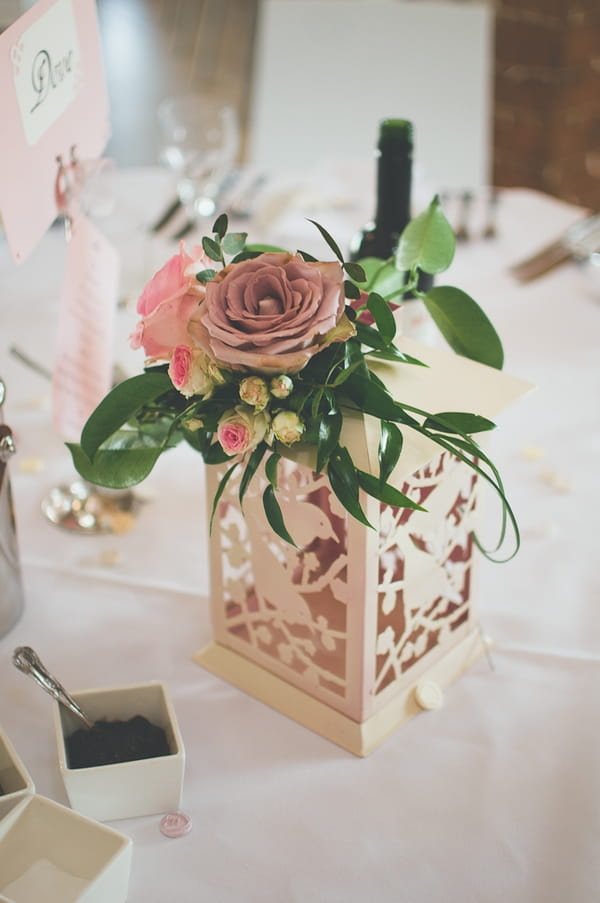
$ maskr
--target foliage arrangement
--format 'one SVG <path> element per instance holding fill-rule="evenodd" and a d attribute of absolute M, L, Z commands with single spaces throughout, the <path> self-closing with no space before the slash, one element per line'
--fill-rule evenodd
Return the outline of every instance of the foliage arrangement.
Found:
<path fill-rule="evenodd" d="M 146 370 L 116 386 L 92 413 L 82 432 L 80 444 L 69 444 L 76 468 L 86 480 L 111 488 L 131 487 L 146 478 L 162 452 L 185 440 L 210 464 L 230 461 L 213 502 L 213 517 L 228 479 L 240 467 L 240 504 L 259 466 L 263 463 L 268 483 L 262 498 L 266 516 L 274 532 L 293 544 L 277 500 L 277 463 L 297 443 L 308 444 L 314 450 L 315 471 L 327 473 L 333 492 L 352 517 L 369 526 L 360 501 L 360 490 L 388 505 L 415 508 L 420 507 L 388 481 L 400 456 L 406 429 L 423 434 L 469 466 L 498 493 L 503 511 L 497 546 L 482 550 L 490 559 L 501 548 L 509 523 L 519 546 L 519 530 L 497 469 L 472 435 L 494 428 L 492 421 L 472 412 L 426 412 L 392 397 L 372 366 L 382 360 L 401 367 L 425 365 L 395 346 L 396 324 L 393 309 L 408 291 L 421 299 L 446 341 L 458 354 L 499 369 L 503 366 L 503 347 L 489 319 L 471 297 L 454 286 L 436 286 L 422 294 L 418 288 L 419 271 L 439 275 L 449 267 L 455 251 L 454 235 L 436 197 L 425 211 L 407 224 L 393 258 L 347 262 L 335 241 L 321 225 L 314 223 L 336 260 L 321 262 L 305 252 L 290 253 L 279 248 L 248 244 L 246 233 L 229 233 L 227 216 L 219 215 L 209 236 L 188 255 L 184 247 L 149 281 L 138 302 L 139 323 L 131 339 L 132 346 L 145 348 Z M 375 475 L 357 468 L 341 439 L 343 421 L 349 411 L 359 411 L 380 421 L 379 473 Z"/>

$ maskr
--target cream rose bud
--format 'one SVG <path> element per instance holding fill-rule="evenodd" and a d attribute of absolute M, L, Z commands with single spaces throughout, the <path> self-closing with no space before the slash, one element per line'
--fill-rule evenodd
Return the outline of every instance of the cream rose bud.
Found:
<path fill-rule="evenodd" d="M 277 440 L 281 442 L 285 445 L 289 446 L 300 440 L 304 432 L 304 425 L 296 413 L 292 411 L 281 411 L 273 418 L 271 426 L 273 434 Z"/>
<path fill-rule="evenodd" d="M 212 394 L 215 383 L 209 372 L 210 361 L 204 352 L 198 349 L 191 348 L 186 345 L 177 345 L 172 352 L 168 370 L 168 374 L 175 388 L 186 397 L 197 395 L 208 397 Z"/>
<path fill-rule="evenodd" d="M 217 438 L 226 454 L 231 456 L 243 454 L 257 445 L 265 438 L 269 424 L 269 417 L 265 412 L 256 413 L 250 408 L 244 405 L 240 405 L 225 412 L 220 418 L 217 428 Z"/>
<path fill-rule="evenodd" d="M 270 392 L 275 398 L 282 399 L 286 398 L 291 394 L 293 387 L 293 380 L 288 376 L 284 374 L 272 378 L 270 382 Z"/>
<path fill-rule="evenodd" d="M 204 424 L 203 420 L 199 418 L 192 417 L 184 421 L 184 427 L 190 431 L 195 432 L 203 428 Z"/>
<path fill-rule="evenodd" d="M 245 378 L 240 382 L 239 389 L 239 395 L 241 400 L 245 403 L 253 407 L 257 413 L 265 409 L 269 401 L 269 390 L 266 382 L 261 376 L 251 376 Z"/>

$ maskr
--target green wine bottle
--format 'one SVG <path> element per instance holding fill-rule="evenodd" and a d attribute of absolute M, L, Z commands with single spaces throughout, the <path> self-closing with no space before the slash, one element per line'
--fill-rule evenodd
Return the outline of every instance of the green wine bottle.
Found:
<path fill-rule="evenodd" d="M 353 238 L 350 248 L 351 260 L 357 260 L 370 257 L 386 259 L 394 254 L 400 235 L 411 218 L 412 161 L 413 157 L 413 124 L 406 119 L 385 119 L 380 125 L 377 153 L 377 173 L 376 210 L 374 222 L 370 223 Z M 420 290 L 426 291 L 431 287 L 433 280 L 429 274 L 420 273 L 418 285 Z"/>

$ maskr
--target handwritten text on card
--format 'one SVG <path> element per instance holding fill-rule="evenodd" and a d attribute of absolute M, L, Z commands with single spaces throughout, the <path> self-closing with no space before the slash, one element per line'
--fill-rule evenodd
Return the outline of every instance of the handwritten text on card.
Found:
<path fill-rule="evenodd" d="M 81 57 L 73 9 L 72 0 L 58 0 L 22 34 L 19 40 L 11 49 L 14 84 L 27 143 L 33 146 L 72 102 L 81 86 Z"/>

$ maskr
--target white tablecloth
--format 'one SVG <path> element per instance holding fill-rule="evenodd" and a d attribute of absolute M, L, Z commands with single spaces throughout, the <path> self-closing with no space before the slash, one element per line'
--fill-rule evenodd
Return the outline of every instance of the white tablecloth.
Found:
<path fill-rule="evenodd" d="M 600 287 L 572 263 L 526 286 L 516 284 L 507 266 L 577 219 L 582 211 L 530 191 L 502 192 L 498 239 L 461 245 L 448 280 L 470 292 L 484 305 L 505 341 L 506 369 L 540 387 L 502 417 L 492 448 L 524 532 L 521 553 L 506 566 L 480 562 L 477 594 L 482 626 L 495 640 L 492 671 L 484 658 L 447 692 L 443 708 L 413 718 L 367 759 L 356 758 L 199 668 L 191 657 L 211 637 L 205 598 L 208 586 L 202 463 L 190 449 L 179 448 L 163 458 L 143 489 L 144 503 L 133 531 L 119 536 L 74 536 L 43 520 L 39 503 L 51 487 L 74 477 L 69 454 L 51 428 L 48 384 L 8 353 L 12 343 L 46 365 L 52 362 L 64 243 L 59 230 L 51 230 L 28 263 L 17 269 L 1 246 L 0 374 L 7 384 L 6 418 L 16 433 L 18 453 L 11 466 L 26 595 L 23 619 L 0 642 L 0 721 L 24 760 L 39 793 L 67 803 L 56 760 L 50 699 L 10 664 L 13 647 L 31 644 L 68 687 L 76 689 L 161 679 L 170 689 L 188 754 L 182 807 L 193 819 L 193 832 L 175 841 L 159 834 L 159 816 L 114 822 L 134 843 L 129 901 L 304 903 L 399 903 L 591 903 L 600 897 L 600 734 L 599 719 L 600 635 L 598 553 L 600 421 Z M 104 227 L 125 251 L 127 291 L 142 279 L 139 262 L 157 253 L 142 237 L 141 224 L 159 209 L 170 188 L 164 172 L 134 171 L 119 174 L 119 207 Z M 343 243 L 362 220 L 370 202 L 325 211 L 326 198 L 296 194 L 292 213 L 276 218 L 258 239 L 297 236 L 303 249 L 325 248 L 308 235 L 302 216 L 315 216 Z M 135 314 L 120 312 L 116 355 L 135 371 L 142 359 L 124 351 Z M 536 445 L 541 458 L 524 453 Z M 31 473 L 31 458 L 43 468 Z"/>

